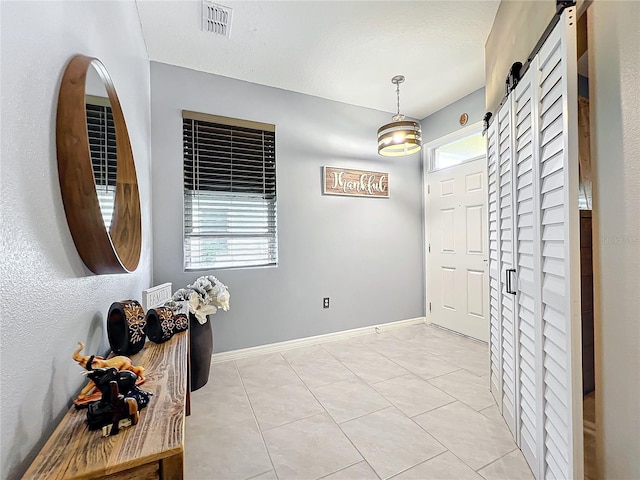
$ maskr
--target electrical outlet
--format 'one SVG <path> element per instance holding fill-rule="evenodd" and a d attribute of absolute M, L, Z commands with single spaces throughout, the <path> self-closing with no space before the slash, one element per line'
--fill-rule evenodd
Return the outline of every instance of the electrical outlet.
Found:
<path fill-rule="evenodd" d="M 329 297 L 324 297 L 323 300 L 323 308 L 329 308 L 330 304 L 330 300 Z"/>

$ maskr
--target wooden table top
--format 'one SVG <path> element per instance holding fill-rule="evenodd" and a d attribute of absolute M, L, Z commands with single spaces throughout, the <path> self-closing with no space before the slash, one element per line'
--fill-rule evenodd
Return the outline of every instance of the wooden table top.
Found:
<path fill-rule="evenodd" d="M 142 351 L 131 357 L 134 365 L 144 366 L 146 382 L 140 387 L 153 394 L 147 407 L 141 410 L 138 424 L 121 430 L 119 434 L 103 438 L 101 430 L 89 431 L 86 422 L 86 409 L 78 410 L 72 406 L 24 475 L 23 479 L 89 479 L 111 474 L 156 461 L 184 451 L 184 433 L 187 380 L 187 357 L 188 331 L 174 335 L 172 339 L 160 345 L 147 341 Z"/>

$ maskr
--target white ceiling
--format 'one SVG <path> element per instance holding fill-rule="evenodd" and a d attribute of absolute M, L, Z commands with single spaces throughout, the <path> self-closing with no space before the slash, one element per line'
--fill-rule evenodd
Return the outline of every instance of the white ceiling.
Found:
<path fill-rule="evenodd" d="M 201 2 L 192 0 L 172 1 L 137 0 L 144 35 L 151 60 L 184 67 L 389 112 L 396 111 L 395 87 L 390 80 L 396 74 L 405 75 L 406 81 L 400 87 L 401 113 L 420 119 L 484 86 L 484 46 L 499 4 L 499 0 L 453 1 L 246 1 L 222 0 L 216 2 L 234 9 L 230 39 L 201 30 Z"/>

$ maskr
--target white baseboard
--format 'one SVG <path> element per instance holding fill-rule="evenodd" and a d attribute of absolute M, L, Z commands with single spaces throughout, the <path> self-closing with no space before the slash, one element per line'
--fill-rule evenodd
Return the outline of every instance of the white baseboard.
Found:
<path fill-rule="evenodd" d="M 292 340 L 241 349 L 218 353 L 214 353 L 212 357 L 212 364 L 235 360 L 243 358 L 279 352 L 312 345 L 333 341 L 337 341 L 373 333 L 390 330 L 411 325 L 421 324 L 425 324 L 425 317 L 418 317 L 412 319 L 402 320 L 337 332 Z"/>

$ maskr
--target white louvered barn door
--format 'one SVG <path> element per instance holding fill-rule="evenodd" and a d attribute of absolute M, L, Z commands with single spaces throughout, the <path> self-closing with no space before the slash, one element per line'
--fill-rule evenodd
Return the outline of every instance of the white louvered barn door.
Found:
<path fill-rule="evenodd" d="M 487 133 L 488 220 L 489 248 L 489 310 L 490 324 L 489 339 L 490 361 L 490 389 L 501 412 L 502 410 L 502 363 L 501 340 L 501 285 L 499 259 L 500 243 L 498 232 L 498 180 L 497 161 L 498 157 L 497 150 L 497 122 L 493 122 L 488 128 Z"/>
<path fill-rule="evenodd" d="M 536 478 L 541 478 L 539 461 L 541 441 L 542 366 L 541 362 L 542 332 L 539 321 L 541 317 L 540 234 L 539 174 L 537 142 L 538 123 L 533 111 L 537 100 L 536 89 L 532 82 L 532 78 L 536 78 L 535 68 L 530 68 L 512 93 L 514 105 L 514 165 L 515 199 L 514 206 L 516 222 L 515 236 L 516 254 L 516 268 L 518 280 L 516 312 L 517 320 L 516 341 L 518 345 L 518 367 L 517 374 L 518 406 L 517 413 L 519 437 L 518 443 Z"/>
<path fill-rule="evenodd" d="M 511 282 L 514 277 L 510 272 L 514 269 L 513 246 L 513 208 L 512 127 L 512 102 L 510 98 L 498 112 L 494 123 L 496 130 L 495 136 L 496 180 L 496 204 L 497 262 L 495 262 L 494 275 L 497 274 L 497 282 L 493 282 L 497 289 L 498 302 L 497 317 L 497 324 L 499 339 L 500 371 L 499 383 L 500 401 L 498 402 L 501 412 L 514 436 L 517 435 L 516 410 L 516 344 L 514 340 L 514 297 Z"/>
<path fill-rule="evenodd" d="M 502 413 L 536 478 L 541 479 L 578 479 L 583 477 L 579 236 L 577 136 L 577 81 L 575 39 L 575 8 L 565 9 L 559 21 L 491 126 L 488 145 L 491 325 L 491 387 Z M 508 279 L 504 272 L 512 267 L 516 276 Z M 506 290 L 517 291 L 516 296 L 510 295 Z"/>
<path fill-rule="evenodd" d="M 541 470 L 545 479 L 583 478 L 580 284 L 579 220 L 578 199 L 577 113 L 576 8 L 572 7 L 565 10 L 555 28 L 541 48 L 532 65 L 536 100 L 534 111 L 538 132 L 537 146 L 538 162 L 537 182 L 539 186 L 540 270 L 541 317 L 537 326 L 540 330 L 541 378 L 540 386 L 542 415 L 540 427 L 543 442 L 539 449 Z"/>

